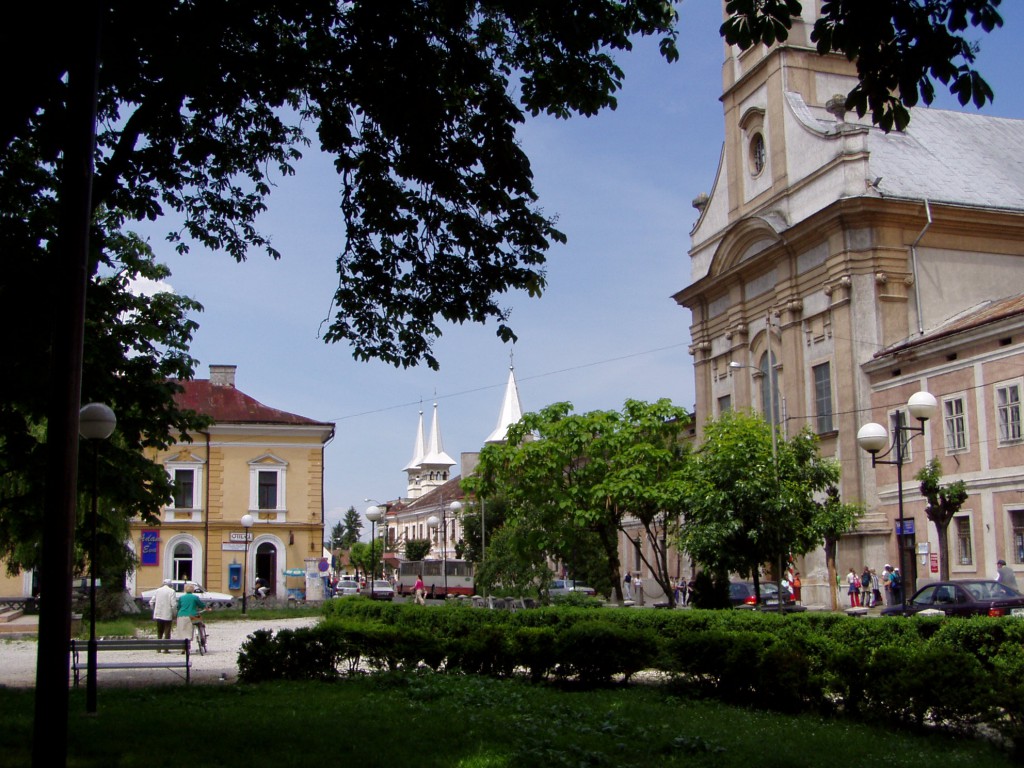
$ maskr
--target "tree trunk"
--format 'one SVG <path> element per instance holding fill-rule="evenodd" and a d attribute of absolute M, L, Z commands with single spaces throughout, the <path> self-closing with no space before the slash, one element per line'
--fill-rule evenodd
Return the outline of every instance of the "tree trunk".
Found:
<path fill-rule="evenodd" d="M 827 574 L 829 594 L 831 610 L 836 611 L 839 607 L 836 589 L 837 576 L 836 571 L 836 560 L 837 540 L 825 537 L 825 550 L 827 569 Z"/>
<path fill-rule="evenodd" d="M 947 518 L 943 523 L 935 522 L 938 535 L 939 563 L 939 581 L 947 581 L 950 577 L 949 553 L 948 534 L 948 529 L 951 518 Z"/>

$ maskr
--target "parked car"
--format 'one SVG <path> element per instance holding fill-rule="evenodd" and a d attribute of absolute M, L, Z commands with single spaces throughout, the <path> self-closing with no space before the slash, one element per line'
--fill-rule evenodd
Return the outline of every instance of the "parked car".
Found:
<path fill-rule="evenodd" d="M 207 591 L 197 582 L 193 581 L 195 587 L 194 592 L 208 608 L 231 607 L 236 598 L 231 594 Z M 149 607 L 156 588 L 141 592 L 140 600 L 143 607 Z M 177 593 L 184 593 L 187 580 L 172 580 L 171 585 Z"/>
<path fill-rule="evenodd" d="M 948 616 L 1011 616 L 1024 618 L 1024 594 L 993 580 L 953 580 L 927 584 L 919 589 L 908 601 L 905 610 L 902 605 L 893 605 L 882 610 L 882 616 L 914 615 L 925 611 L 940 612 Z"/>
<path fill-rule="evenodd" d="M 343 596 L 359 594 L 360 590 L 360 583 L 354 579 L 340 579 L 337 583 L 334 590 L 334 596 L 338 597 Z"/>
<path fill-rule="evenodd" d="M 385 580 L 374 580 L 371 585 L 366 586 L 363 593 L 375 600 L 384 600 L 389 601 L 393 600 L 395 593 L 391 583 Z"/>
<path fill-rule="evenodd" d="M 778 590 L 778 583 L 763 580 L 760 584 L 760 601 L 757 600 L 754 583 L 750 582 L 731 582 L 729 586 L 730 601 L 735 608 L 752 609 L 766 611 L 779 609 Z M 793 594 L 786 590 L 782 608 L 784 612 L 798 612 L 806 610 L 806 606 L 796 604 Z"/>
<path fill-rule="evenodd" d="M 579 581 L 568 579 L 556 579 L 549 584 L 548 592 L 550 596 L 564 596 L 572 593 L 583 594 L 591 597 L 596 595 L 595 589 Z"/>

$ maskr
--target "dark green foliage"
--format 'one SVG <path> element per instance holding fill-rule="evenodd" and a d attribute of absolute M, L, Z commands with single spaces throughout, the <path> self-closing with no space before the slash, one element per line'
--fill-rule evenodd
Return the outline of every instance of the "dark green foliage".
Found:
<path fill-rule="evenodd" d="M 694 579 L 694 587 L 690 600 L 692 605 L 697 608 L 713 609 L 730 607 L 728 587 L 728 578 L 723 576 L 715 577 L 710 571 L 701 570 Z"/>
<path fill-rule="evenodd" d="M 907 107 L 933 103 L 936 82 L 947 86 L 963 106 L 972 101 L 979 108 L 994 97 L 990 88 L 973 66 L 978 50 L 977 42 L 963 34 L 970 26 L 988 32 L 1003 24 L 997 10 L 1000 0 L 824 0 L 811 37 L 820 53 L 839 53 L 856 62 L 860 82 L 847 97 L 847 107 L 862 115 L 870 110 L 873 121 L 886 129 L 903 130 L 911 119 Z M 729 16 L 720 29 L 726 40 L 745 49 L 758 44 L 787 40 L 793 17 L 801 12 L 803 3 L 796 0 L 729 0 L 726 7 Z"/>
<path fill-rule="evenodd" d="M 634 673 L 651 666 L 657 654 L 658 646 L 654 637 L 641 631 L 620 627 L 604 621 L 591 621 L 574 624 L 559 635 L 556 644 L 557 674 L 562 677 L 569 676 L 586 685 L 606 684 L 619 674 L 627 681 Z"/>
<path fill-rule="evenodd" d="M 510 639 L 510 651 L 514 668 L 523 668 L 528 672 L 530 680 L 535 683 L 544 679 L 554 666 L 556 657 L 555 649 L 557 635 L 551 627 L 533 627 L 525 626 L 512 628 Z"/>
<path fill-rule="evenodd" d="M 329 610 L 332 617 L 313 631 L 254 634 L 238 659 L 242 680 L 255 681 L 278 678 L 330 680 L 343 671 L 355 673 L 360 657 L 368 670 L 414 670 L 422 665 L 440 672 L 526 678 L 536 683 L 552 678 L 589 687 L 628 680 L 640 670 L 656 670 L 672 676 L 676 692 L 715 697 L 731 703 L 792 713 L 846 714 L 888 725 L 917 726 L 929 723 L 958 733 L 982 724 L 1016 740 L 1024 733 L 1024 655 L 1021 622 L 1013 619 L 862 619 L 833 614 L 778 615 L 747 611 L 643 611 L 619 608 L 602 610 L 544 608 L 514 612 L 453 607 L 429 608 L 345 600 Z"/>

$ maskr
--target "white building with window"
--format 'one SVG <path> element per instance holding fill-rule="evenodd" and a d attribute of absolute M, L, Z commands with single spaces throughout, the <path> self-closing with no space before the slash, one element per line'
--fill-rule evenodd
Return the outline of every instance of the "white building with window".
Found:
<path fill-rule="evenodd" d="M 1003 361 L 1021 340 L 1010 332 L 992 341 L 990 362 L 965 365 L 966 348 L 975 359 L 971 334 L 950 332 L 954 323 L 994 301 L 1024 295 L 1024 121 L 917 108 L 905 133 L 885 133 L 844 110 L 845 96 L 856 83 L 854 67 L 841 56 L 820 57 L 809 37 L 815 5 L 805 3 L 806 20 L 797 19 L 786 43 L 742 51 L 726 45 L 723 78 L 724 140 L 718 172 L 710 191 L 693 200 L 700 216 L 691 233 L 690 284 L 673 296 L 689 313 L 696 386 L 696 413 L 704 420 L 731 409 L 752 409 L 766 415 L 789 437 L 808 425 L 820 436 L 822 453 L 841 462 L 841 499 L 867 505 L 860 527 L 839 544 L 838 571 L 896 563 L 895 471 L 872 470 L 870 457 L 857 447 L 856 434 L 863 422 L 897 423 L 910 393 L 926 388 L 940 400 L 942 416 L 928 427 L 928 441 L 913 440 L 904 474 L 904 496 L 915 533 L 903 539 L 920 567 L 919 550 L 932 552 L 934 532 L 925 519 L 913 475 L 932 456 L 941 457 L 946 475 L 969 472 L 975 510 L 955 525 L 963 572 L 990 575 L 997 555 L 1013 562 L 1014 500 L 1014 476 L 1019 488 L 1020 370 Z M 829 604 L 824 553 L 808 555 L 800 567 L 806 602 Z M 940 348 L 940 337 L 949 350 L 928 357 L 938 376 L 922 363 L 923 350 Z"/>

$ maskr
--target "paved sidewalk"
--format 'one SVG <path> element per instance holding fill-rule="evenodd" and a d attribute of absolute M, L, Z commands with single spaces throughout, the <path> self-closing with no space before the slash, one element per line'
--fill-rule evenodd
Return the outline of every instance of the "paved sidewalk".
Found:
<path fill-rule="evenodd" d="M 280 630 L 315 625 L 319 620 L 319 616 L 270 620 L 240 620 L 208 622 L 208 653 L 202 657 L 195 649 L 191 655 L 192 666 L 191 677 L 194 684 L 222 684 L 237 680 L 237 656 L 242 643 L 258 629 Z M 36 640 L 8 640 L 0 636 L 0 686 L 13 687 L 35 687 L 38 644 Z M 172 684 L 182 684 L 183 670 L 155 669 L 134 670 L 98 670 L 98 687 Z M 155 652 L 132 651 L 117 653 L 119 660 L 129 661 L 133 655 L 143 656 Z"/>

